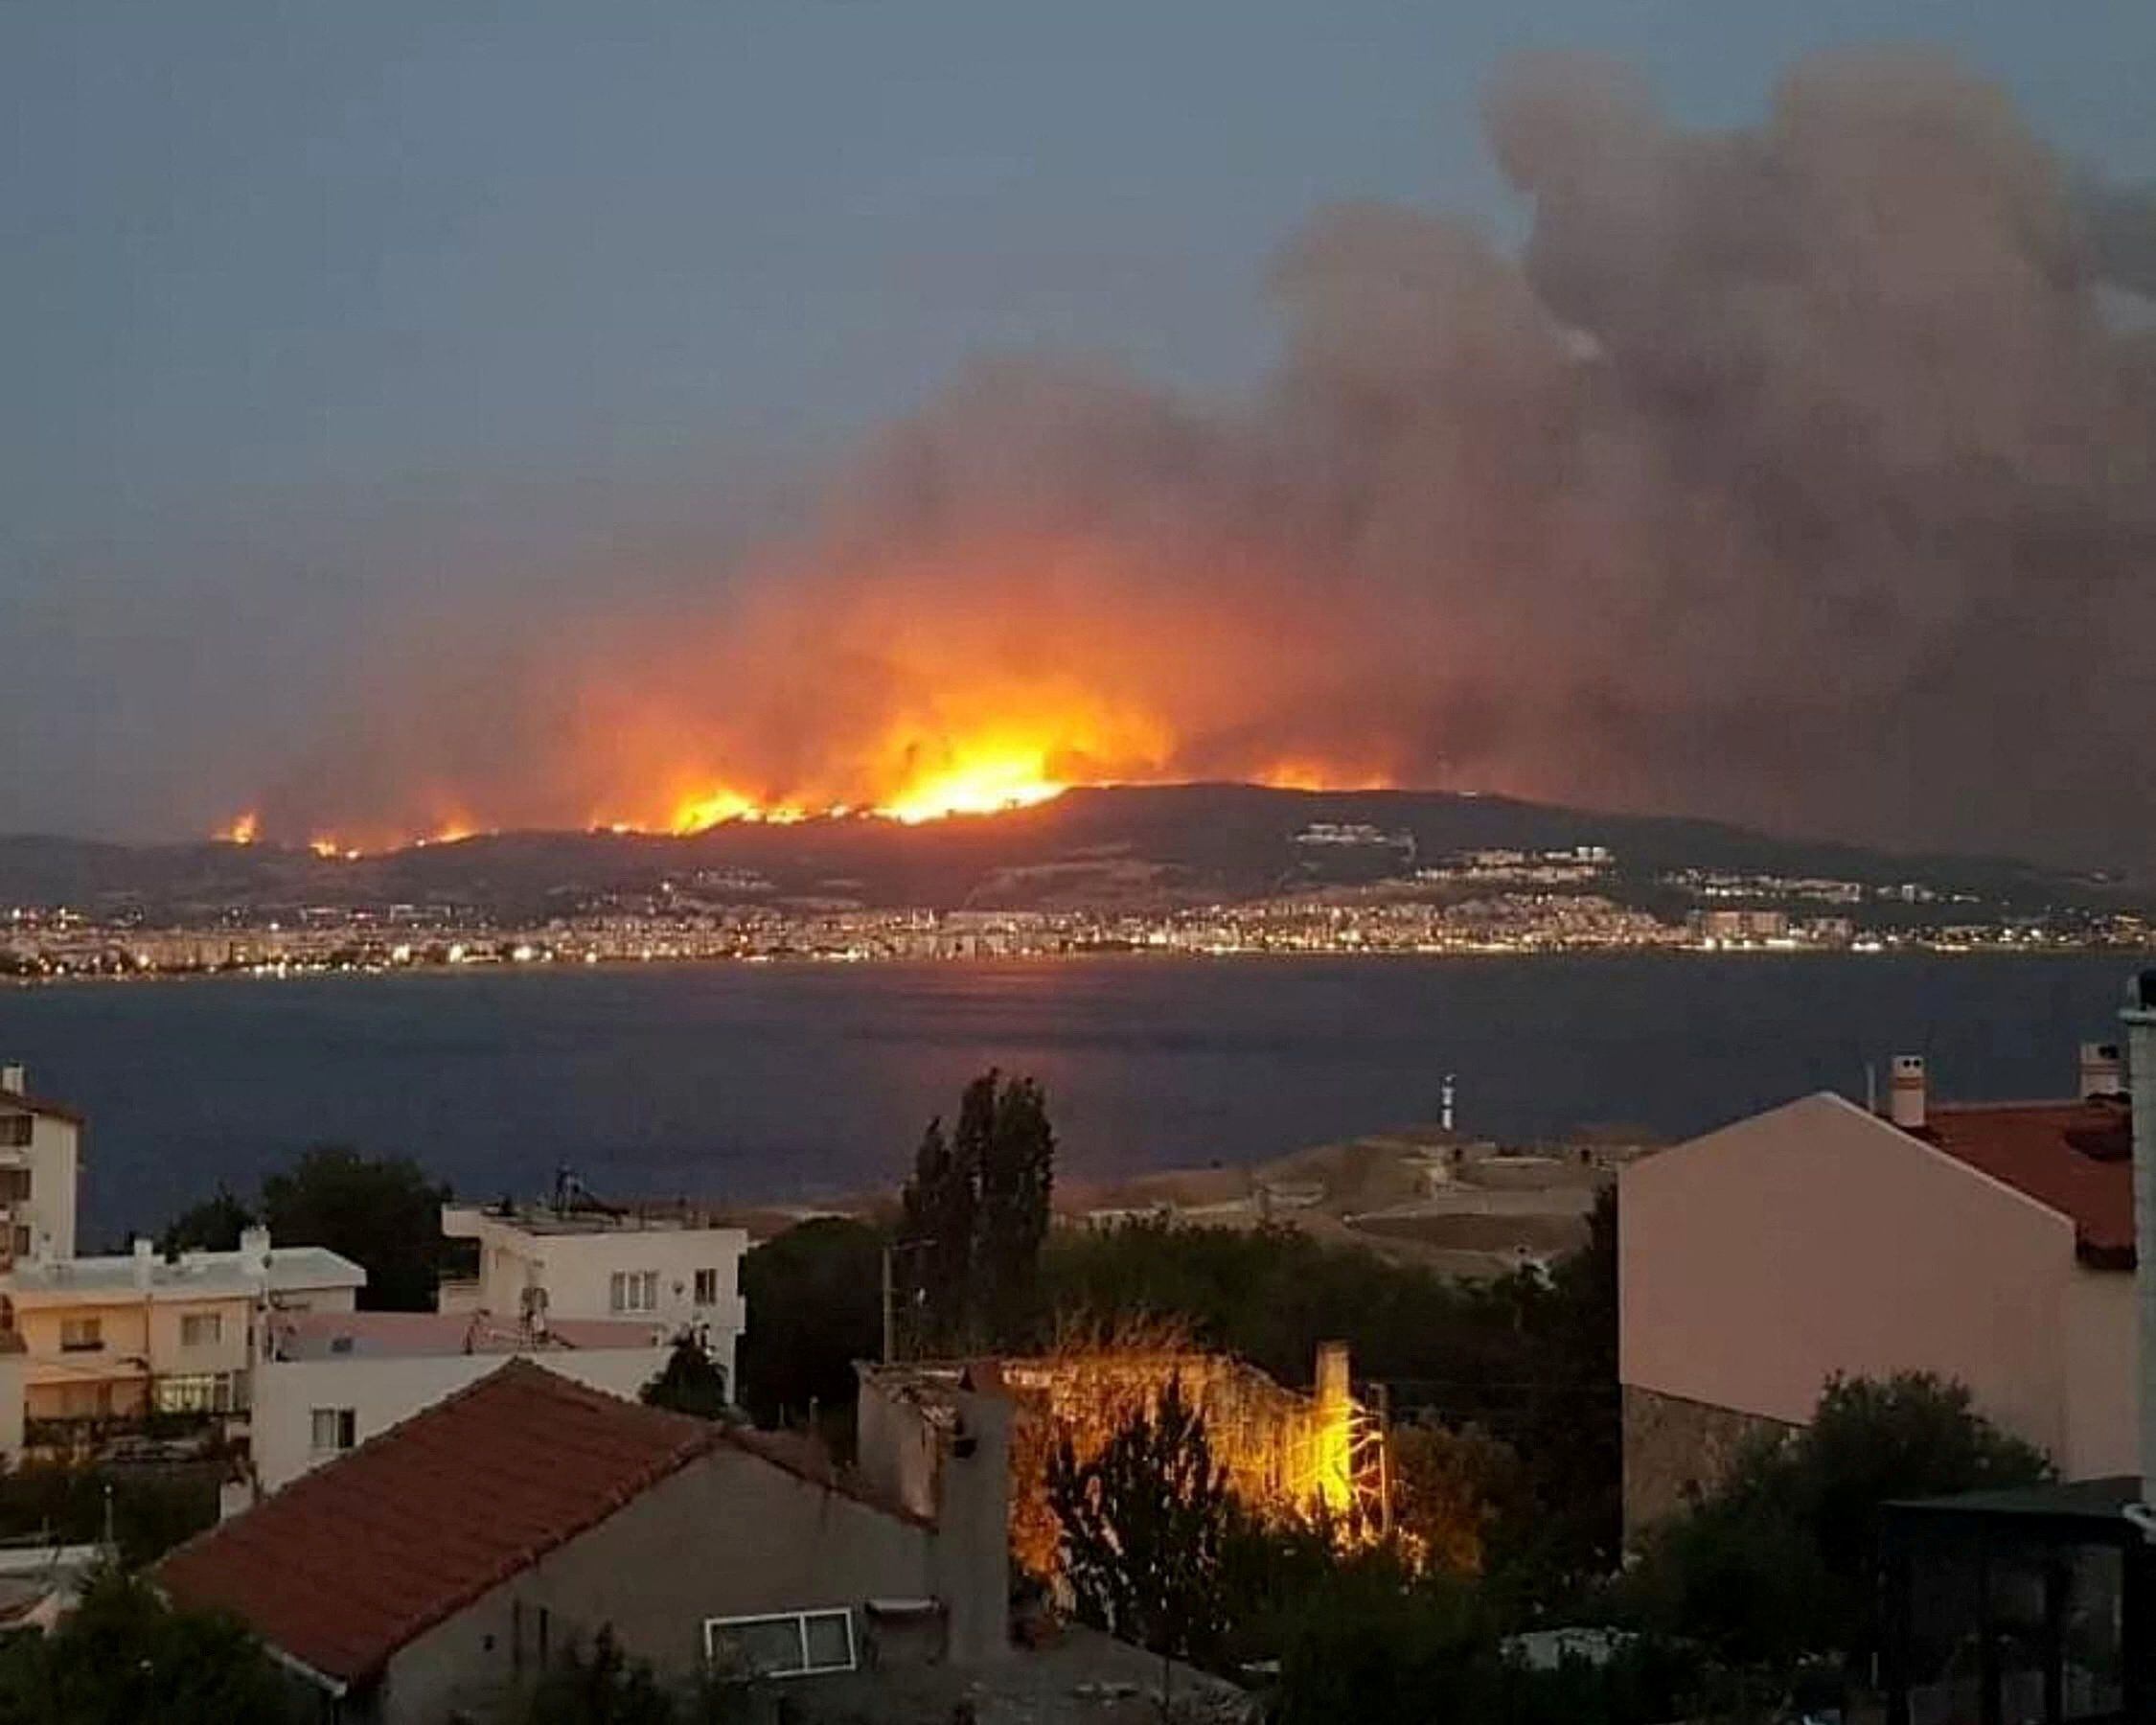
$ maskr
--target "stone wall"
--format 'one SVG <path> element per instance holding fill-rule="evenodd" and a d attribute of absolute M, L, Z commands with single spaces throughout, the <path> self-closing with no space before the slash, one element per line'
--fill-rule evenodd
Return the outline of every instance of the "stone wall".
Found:
<path fill-rule="evenodd" d="M 1725 1477 L 1746 1443 L 1761 1436 L 1785 1436 L 1799 1428 L 1785 1422 L 1625 1385 L 1622 1392 L 1624 1528 L 1628 1539 L 1717 1486 Z"/>

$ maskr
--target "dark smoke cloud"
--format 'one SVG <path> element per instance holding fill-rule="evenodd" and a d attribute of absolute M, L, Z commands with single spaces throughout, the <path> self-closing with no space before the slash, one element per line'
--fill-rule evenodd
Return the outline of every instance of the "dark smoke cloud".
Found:
<path fill-rule="evenodd" d="M 618 568 L 568 657 L 533 646 L 502 688 L 403 699 L 401 731 L 371 733 L 365 806 L 333 806 L 359 779 L 312 757 L 272 810 L 287 826 L 406 818 L 449 801 L 485 820 L 586 818 L 660 762 L 675 780 L 716 770 L 769 794 L 827 795 L 899 712 L 927 730 L 967 720 L 955 681 L 1095 690 L 1113 711 L 1158 717 L 1162 737 L 1115 736 L 1079 769 L 1195 776 L 1303 759 L 1414 782 L 1737 817 L 1790 831 L 2148 864 L 2156 757 L 2156 342 L 2107 312 L 2102 282 L 2145 291 L 2156 282 L 2156 208 L 2122 190 L 2078 188 L 1996 89 L 1938 57 L 1876 53 L 1808 59 L 1782 80 L 1762 126 L 1726 132 L 1678 129 L 1623 68 L 1571 57 L 1518 61 L 1488 95 L 1490 144 L 1534 218 L 1519 256 L 1445 217 L 1381 206 L 1324 211 L 1284 249 L 1272 281 L 1288 327 L 1283 362 L 1255 399 L 1227 408 L 1192 405 L 1105 368 L 1060 362 L 983 365 L 873 444 L 831 490 L 813 527 L 736 566 L 705 601 Z"/>

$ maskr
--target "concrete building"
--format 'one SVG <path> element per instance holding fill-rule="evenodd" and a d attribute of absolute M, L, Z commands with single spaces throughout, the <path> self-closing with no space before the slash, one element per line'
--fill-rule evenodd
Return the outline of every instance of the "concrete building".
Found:
<path fill-rule="evenodd" d="M 843 1687 L 853 1672 L 936 1662 L 986 1667 L 1007 1652 L 1006 1420 L 993 1396 L 968 1402 L 969 1443 L 948 1475 L 940 1514 L 933 1522 L 881 1499 L 793 1440 L 625 1402 L 517 1359 L 173 1552 L 151 1574 L 178 1604 L 236 1612 L 345 1719 L 430 1725 L 454 1716 L 491 1716 L 569 1644 L 608 1627 L 626 1652 L 678 1684 L 708 1667 L 761 1673 L 778 1686 Z"/>
<path fill-rule="evenodd" d="M 72 1259 L 76 1249 L 76 1218 L 81 1117 L 68 1109 L 29 1095 L 24 1066 L 12 1063 L 0 1066 L 0 1270 L 30 1257 Z"/>
<path fill-rule="evenodd" d="M 243 1415 L 251 1399 L 250 1375 L 262 1324 L 273 1314 L 350 1311 L 366 1276 L 361 1267 L 324 1248 L 273 1248 L 266 1230 L 252 1229 L 235 1253 L 188 1253 L 175 1259 L 163 1258 L 144 1240 L 127 1255 L 20 1261 L 0 1277 L 0 1455 L 66 1442 L 66 1428 L 156 1413 Z"/>
<path fill-rule="evenodd" d="M 694 1331 L 733 1384 L 737 1344 L 746 1322 L 739 1277 L 748 1237 L 743 1229 L 709 1225 L 694 1214 L 644 1213 L 599 1206 L 570 1189 L 550 1206 L 445 1207 L 442 1226 L 446 1236 L 476 1243 L 478 1276 L 469 1282 L 445 1284 L 440 1302 L 444 1311 L 477 1311 L 510 1322 L 587 1319 L 618 1319 L 655 1323 L 670 1336 Z"/>
<path fill-rule="evenodd" d="M 1930 1099 L 1922 1060 L 1896 1059 L 1888 1118 L 1822 1092 L 1633 1163 L 1619 1176 L 1620 1349 L 1627 1528 L 1638 1529 L 1717 1482 L 1738 1448 L 1755 1434 L 1802 1426 L 1829 1377 L 1925 1370 L 1967 1384 L 1981 1412 L 2047 1452 L 2069 1481 L 2133 1472 L 2138 1433 L 2131 1137 L 2117 1053 L 2089 1050 L 2077 1100 L 1940 1108 Z"/>
<path fill-rule="evenodd" d="M 540 1325 L 504 1323 L 481 1314 L 377 1312 L 275 1314 L 264 1327 L 264 1352 L 254 1368 L 249 1425 L 253 1495 L 265 1495 L 482 1378 L 511 1357 L 535 1359 L 570 1380 L 632 1400 L 664 1368 L 670 1349 L 665 1330 L 653 1322 L 565 1320 Z"/>

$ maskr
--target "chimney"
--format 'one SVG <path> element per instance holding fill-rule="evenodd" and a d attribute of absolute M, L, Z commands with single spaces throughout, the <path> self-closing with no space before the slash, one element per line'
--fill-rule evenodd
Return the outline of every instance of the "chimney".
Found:
<path fill-rule="evenodd" d="M 1009 1562 L 1011 1405 L 1002 1395 L 975 1389 L 969 1372 L 952 1397 L 958 1417 L 951 1444 L 942 1454 L 937 1489 L 938 1503 L 931 1564 L 936 1590 L 947 1611 L 947 1656 L 953 1666 L 978 1666 L 1001 1657 L 1009 1650 L 1010 1583 Z"/>
<path fill-rule="evenodd" d="M 2139 1323 L 2138 1382 L 2142 1506 L 2156 1504 L 2156 971 L 2143 970 L 2128 990 L 2128 1003 L 2120 1016 L 2129 1038 L 2127 1070 L 2132 1087 L 2132 1166 L 2136 1252 L 2135 1291 Z"/>
<path fill-rule="evenodd" d="M 137 1234 L 132 1240 L 132 1258 L 134 1284 L 138 1292 L 149 1293 L 152 1285 L 156 1253 L 154 1244 L 149 1237 Z"/>
<path fill-rule="evenodd" d="M 242 1273 L 259 1277 L 266 1277 L 270 1267 L 271 1238 L 268 1229 L 256 1224 L 241 1230 L 239 1246 L 240 1265 Z"/>
<path fill-rule="evenodd" d="M 2126 1081 L 2119 1045 L 2115 1043 L 2085 1043 L 2079 1045 L 2077 1095 L 2082 1100 L 2119 1095 L 2126 1091 Z"/>
<path fill-rule="evenodd" d="M 1927 1084 L 1925 1059 L 1917 1055 L 1896 1055 L 1892 1060 L 1889 1103 L 1890 1118 L 1894 1125 L 1909 1130 L 1922 1130 L 1927 1122 Z"/>
<path fill-rule="evenodd" d="M 26 1068 L 18 1063 L 0 1064 L 0 1092 L 20 1096 L 26 1094 Z"/>

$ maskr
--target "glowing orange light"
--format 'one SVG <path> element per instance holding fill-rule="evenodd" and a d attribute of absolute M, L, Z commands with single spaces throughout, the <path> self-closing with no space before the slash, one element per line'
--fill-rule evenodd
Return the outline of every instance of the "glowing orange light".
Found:
<path fill-rule="evenodd" d="M 212 836 L 218 841 L 239 845 L 250 845 L 259 838 L 260 823 L 258 815 L 251 811 L 241 815 Z"/>

